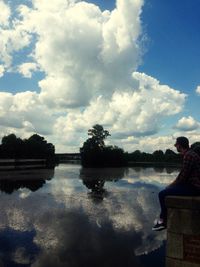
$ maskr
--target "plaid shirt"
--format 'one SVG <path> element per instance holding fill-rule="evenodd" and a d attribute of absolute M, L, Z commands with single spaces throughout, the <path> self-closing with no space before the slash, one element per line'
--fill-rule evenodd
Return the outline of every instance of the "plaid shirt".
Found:
<path fill-rule="evenodd" d="M 173 183 L 174 184 L 189 184 L 194 186 L 200 189 L 200 157 L 191 149 L 189 149 L 185 154 L 183 158 L 183 165 L 181 170 L 179 174 Z"/>

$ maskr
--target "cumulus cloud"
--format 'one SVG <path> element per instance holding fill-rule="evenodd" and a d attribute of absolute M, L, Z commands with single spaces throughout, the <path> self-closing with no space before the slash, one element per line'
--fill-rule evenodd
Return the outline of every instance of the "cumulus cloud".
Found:
<path fill-rule="evenodd" d="M 3 26 L 7 26 L 9 22 L 10 14 L 11 13 L 10 8 L 3 0 L 0 0 L 0 11 L 1 9 L 0 18 L 0 27 Z"/>
<path fill-rule="evenodd" d="M 117 140 L 115 140 L 117 145 L 121 146 L 122 148 L 123 146 L 126 151 L 132 151 L 139 150 L 143 152 L 147 152 L 151 153 L 156 150 L 162 150 L 165 152 L 166 149 L 170 149 L 174 150 L 174 144 L 176 137 L 172 135 L 173 136 L 168 135 L 160 136 L 156 136 L 152 135 L 154 136 L 148 136 L 136 138 L 137 137 L 129 137 L 125 139 Z"/>
<path fill-rule="evenodd" d="M 0 1 L 0 8 L 1 12 L 0 17 L 0 33 L 1 37 L 0 42 L 0 62 L 3 63 L 4 68 L 8 68 L 8 69 L 12 66 L 13 56 L 14 52 L 18 51 L 29 45 L 31 41 L 31 37 L 28 32 L 25 28 L 26 28 L 21 21 L 17 19 L 12 17 L 11 10 L 9 6 L 2 1 Z"/>
<path fill-rule="evenodd" d="M 200 127 L 200 123 L 193 118 L 194 117 L 189 116 L 187 117 L 182 117 L 177 123 L 174 127 L 176 129 L 183 131 L 192 131 L 198 129 Z"/>
<path fill-rule="evenodd" d="M 21 64 L 18 68 L 19 73 L 21 73 L 24 77 L 29 78 L 33 77 L 32 76 L 32 72 L 36 71 L 37 70 L 38 70 L 37 64 L 32 62 L 29 62 Z"/>
<path fill-rule="evenodd" d="M 101 93 L 110 95 L 115 91 L 120 89 L 123 90 L 128 86 L 131 79 L 131 72 L 137 69 L 140 58 L 140 49 L 137 40 L 141 33 L 140 16 L 143 1 L 130 0 L 125 3 L 120 0 L 117 1 L 116 9 L 111 12 L 107 11 L 102 12 L 98 7 L 90 3 L 59 0 L 61 1 L 52 1 L 51 5 L 44 1 L 33 1 L 33 9 L 21 6 L 19 12 L 23 18 L 22 25 L 26 25 L 26 29 L 37 34 L 37 41 L 33 53 L 33 57 L 40 67 L 46 74 L 46 77 L 39 83 L 41 88 L 40 98 L 51 107 L 73 107 L 86 106 L 95 95 Z"/>
<path fill-rule="evenodd" d="M 13 53 L 29 46 L 31 51 L 27 58 L 22 60 L 15 69 L 24 77 L 31 78 L 34 72 L 41 70 L 44 74 L 44 78 L 38 82 L 40 89 L 38 93 L 26 91 L 16 95 L 1 93 L 1 100 L 2 104 L 0 121 L 3 131 L 7 133 L 8 129 L 27 134 L 33 129 L 40 134 L 51 134 L 51 141 L 56 145 L 57 151 L 77 151 L 86 137 L 87 130 L 97 123 L 103 124 L 110 132 L 115 140 L 124 145 L 130 141 L 131 137 L 140 138 L 158 133 L 165 118 L 178 113 L 183 109 L 186 95 L 166 85 L 161 84 L 157 79 L 137 71 L 142 55 L 140 40 L 142 33 L 141 21 L 140 17 L 143 5 L 143 0 L 117 0 L 115 9 L 111 11 L 101 11 L 98 6 L 84 1 L 62 0 L 52 0 L 50 4 L 45 0 L 32 0 L 32 6 L 18 5 L 16 18 L 8 12 L 10 23 L 1 28 L 0 59 L 3 63 L 0 69 L 0 75 L 10 69 L 13 63 Z"/>
<path fill-rule="evenodd" d="M 197 86 L 196 90 L 197 94 L 200 94 L 200 86 Z"/>
<path fill-rule="evenodd" d="M 4 74 L 4 66 L 2 65 L 0 65 L 0 79 Z"/>
<path fill-rule="evenodd" d="M 37 132 L 41 134 L 50 134 L 52 126 L 53 120 L 51 117 L 51 115 L 40 102 L 38 95 L 34 92 L 27 91 L 25 92 L 18 93 L 14 95 L 10 93 L 0 92 L 0 123 L 2 127 L 17 128 L 22 129 L 28 132 Z"/>

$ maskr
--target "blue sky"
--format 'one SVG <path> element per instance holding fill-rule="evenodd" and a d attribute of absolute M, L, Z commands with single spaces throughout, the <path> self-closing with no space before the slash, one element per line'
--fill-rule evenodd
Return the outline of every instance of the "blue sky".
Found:
<path fill-rule="evenodd" d="M 200 34 L 199 30 L 200 20 L 199 14 L 200 4 L 198 0 L 189 1 L 183 0 L 180 5 L 179 1 L 139 0 L 116 1 L 112 0 L 100 1 L 71 1 L 71 6 L 67 5 L 65 0 L 53 1 L 49 5 L 47 0 L 39 1 L 11 1 L 1 0 L 0 4 L 5 10 L 4 15 L 0 15 L 0 27 L 2 39 L 0 59 L 0 99 L 2 107 L 2 115 L 0 112 L 0 124 L 2 136 L 13 132 L 25 138 L 35 132 L 42 135 L 56 145 L 57 151 L 77 151 L 87 136 L 87 129 L 96 123 L 103 124 L 111 133 L 110 143 L 118 145 L 129 151 L 140 149 L 146 151 L 168 148 L 177 135 L 187 135 L 192 142 L 200 140 L 199 104 L 200 96 L 200 67 L 199 63 L 200 53 Z M 63 15 L 63 21 L 58 18 Z"/>
<path fill-rule="evenodd" d="M 199 84 L 200 70 L 199 60 L 200 56 L 200 52 L 199 48 L 200 42 L 200 34 L 199 30 L 200 20 L 199 14 L 200 8 L 200 4 L 198 0 L 190 1 L 184 0 L 180 2 L 171 0 L 164 2 L 156 0 L 151 0 L 144 6 L 142 18 L 148 35 L 150 39 L 148 49 L 143 58 L 143 63 L 139 70 L 146 72 L 151 75 L 156 77 L 161 81 L 171 86 L 176 89 L 187 93 L 189 97 L 185 112 L 186 115 L 192 114 L 197 120 L 200 114 L 198 108 L 199 100 L 195 91 Z"/>

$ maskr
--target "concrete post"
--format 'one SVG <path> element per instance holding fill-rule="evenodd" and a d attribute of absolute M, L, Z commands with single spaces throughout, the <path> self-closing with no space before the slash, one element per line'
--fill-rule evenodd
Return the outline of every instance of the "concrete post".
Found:
<path fill-rule="evenodd" d="M 200 267 L 200 197 L 186 197 L 168 196 L 166 199 L 166 204 L 168 208 L 167 236 L 166 266 L 167 267 Z"/>

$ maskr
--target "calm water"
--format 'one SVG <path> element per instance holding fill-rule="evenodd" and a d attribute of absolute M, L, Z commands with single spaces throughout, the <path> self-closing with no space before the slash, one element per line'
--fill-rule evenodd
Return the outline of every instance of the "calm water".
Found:
<path fill-rule="evenodd" d="M 91 267 L 95 266 L 108 267 L 120 266 L 129 267 L 164 267 L 165 255 L 166 232 L 152 232 L 151 228 L 154 220 L 159 212 L 159 205 L 157 199 L 157 193 L 176 176 L 178 171 L 174 169 L 137 168 L 97 169 L 82 169 L 80 165 L 60 165 L 53 170 L 41 170 L 13 172 L 0 172 L 0 267 L 20 266 L 47 267 Z"/>

